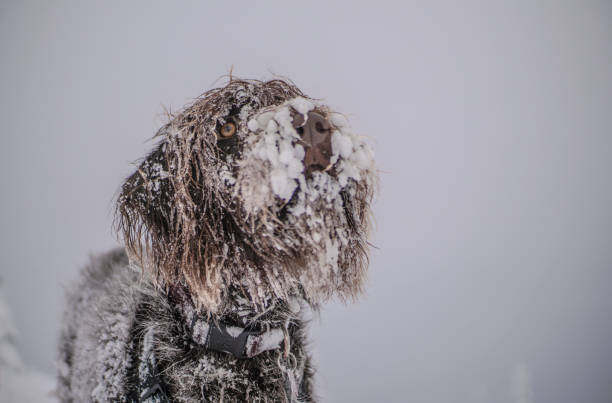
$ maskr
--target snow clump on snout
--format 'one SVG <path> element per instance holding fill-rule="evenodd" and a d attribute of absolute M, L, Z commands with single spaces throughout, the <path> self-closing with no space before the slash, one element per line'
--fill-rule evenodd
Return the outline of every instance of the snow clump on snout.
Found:
<path fill-rule="evenodd" d="M 236 191 L 244 202 L 247 211 L 256 212 L 262 209 L 269 209 L 276 205 L 283 205 L 297 195 L 297 203 L 289 210 L 296 215 L 303 214 L 307 210 L 305 204 L 308 199 L 326 199 L 331 206 L 333 201 L 352 179 L 356 181 L 373 174 L 376 170 L 372 151 L 365 141 L 364 137 L 353 133 L 347 120 L 342 114 L 332 112 L 326 107 L 301 97 L 296 97 L 276 107 L 266 109 L 253 116 L 248 122 L 249 135 L 242 160 L 238 163 L 240 167 L 236 185 Z M 305 151 L 300 135 L 293 126 L 292 112 L 301 114 L 306 122 L 309 112 L 315 110 L 324 112 L 332 126 L 333 131 L 331 137 L 332 151 L 330 173 L 316 173 L 310 181 L 305 178 L 303 162 Z M 322 179 L 321 174 L 329 178 Z"/>

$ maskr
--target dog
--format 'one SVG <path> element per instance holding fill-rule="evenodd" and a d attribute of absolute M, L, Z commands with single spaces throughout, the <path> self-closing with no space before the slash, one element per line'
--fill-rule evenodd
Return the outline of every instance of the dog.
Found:
<path fill-rule="evenodd" d="M 345 116 L 301 92 L 290 80 L 242 80 L 231 78 L 223 87 L 209 90 L 171 118 L 156 134 L 157 144 L 122 186 L 117 198 L 115 227 L 125 246 L 92 258 L 69 295 L 60 338 L 59 395 L 63 402 L 219 402 L 223 401 L 314 402 L 313 369 L 307 347 L 304 312 L 317 309 L 332 296 L 351 301 L 362 293 L 368 264 L 371 203 L 379 182 L 372 152 L 364 138 L 353 133 Z"/>

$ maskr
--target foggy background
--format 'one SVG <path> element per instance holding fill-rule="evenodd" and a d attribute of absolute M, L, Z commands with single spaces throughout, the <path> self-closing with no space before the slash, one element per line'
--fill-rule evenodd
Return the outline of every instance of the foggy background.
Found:
<path fill-rule="evenodd" d="M 164 106 L 177 111 L 231 70 L 237 77 L 267 79 L 278 75 L 290 77 L 305 92 L 350 115 L 355 132 L 369 135 L 382 173 L 380 195 L 375 203 L 376 225 L 367 296 L 349 307 L 334 301 L 312 322 L 312 345 L 318 370 L 317 385 L 324 402 L 357 402 L 604 403 L 612 400 L 612 3 L 605 1 L 409 2 L 159 2 L 0 2 L 0 278 L 21 335 L 18 345 L 28 365 L 52 373 L 65 289 L 91 254 L 118 244 L 111 230 L 114 196 L 121 182 L 154 144 L 149 140 L 163 122 Z"/>

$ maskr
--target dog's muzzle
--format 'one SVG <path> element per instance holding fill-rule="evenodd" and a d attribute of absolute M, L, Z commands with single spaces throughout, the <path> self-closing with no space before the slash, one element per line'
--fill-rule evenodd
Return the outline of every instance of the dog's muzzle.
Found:
<path fill-rule="evenodd" d="M 293 122 L 293 126 L 301 137 L 302 141 L 301 143 L 304 148 L 305 152 L 303 163 L 306 176 L 310 176 L 315 171 L 327 171 L 331 166 L 331 158 L 332 152 L 331 137 L 332 129 L 328 120 L 322 114 L 312 111 L 307 114 L 306 120 L 301 113 L 292 113 Z"/>

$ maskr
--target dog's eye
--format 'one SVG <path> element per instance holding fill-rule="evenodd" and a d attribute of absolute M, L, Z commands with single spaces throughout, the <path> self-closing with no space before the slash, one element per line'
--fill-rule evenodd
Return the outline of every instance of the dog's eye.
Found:
<path fill-rule="evenodd" d="M 219 130 L 219 135 L 223 138 L 227 138 L 231 137 L 236 133 L 237 129 L 236 124 L 232 122 L 228 122 L 224 124 L 223 124 Z"/>

